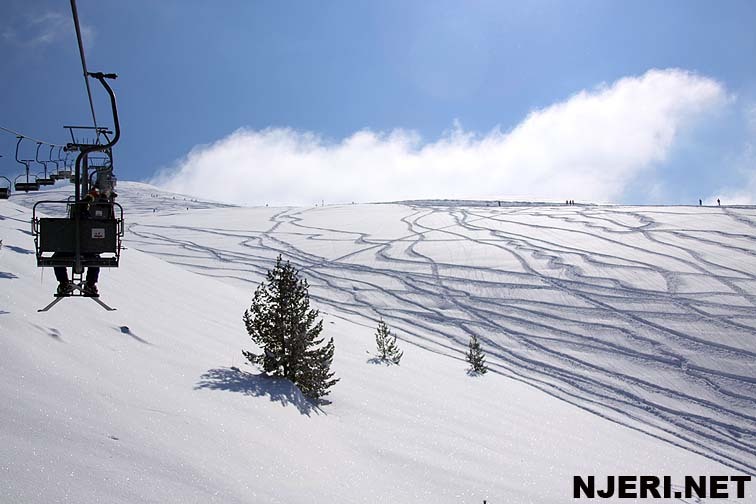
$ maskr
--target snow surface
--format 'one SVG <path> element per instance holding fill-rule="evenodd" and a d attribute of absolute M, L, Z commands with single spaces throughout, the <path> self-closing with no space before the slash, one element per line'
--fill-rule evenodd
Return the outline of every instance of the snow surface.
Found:
<path fill-rule="evenodd" d="M 671 475 L 679 485 L 684 475 L 756 474 L 756 208 L 571 206 L 442 201 L 298 208 L 241 208 L 174 195 L 143 184 L 120 182 L 118 188 L 128 227 L 121 268 L 101 271 L 101 298 L 119 310 L 108 313 L 87 299 L 65 299 L 47 314 L 35 311 L 49 302 L 56 283 L 51 270 L 35 268 L 29 221 L 34 200 L 66 198 L 68 187 L 0 200 L 0 493 L 0 502 L 479 502 L 555 503 L 572 501 L 573 475 Z M 240 318 L 256 287 L 279 253 L 301 268 L 337 348 L 333 368 L 341 381 L 332 389 L 331 404 L 315 408 L 285 381 L 269 379 L 244 362 L 239 350 L 252 347 Z M 370 364 L 377 318 L 382 316 L 398 335 L 405 354 L 399 367 Z M 488 354 L 491 372 L 477 379 L 465 375 L 464 353 L 470 334 L 477 334 Z M 752 483 L 741 502 L 756 502 Z"/>

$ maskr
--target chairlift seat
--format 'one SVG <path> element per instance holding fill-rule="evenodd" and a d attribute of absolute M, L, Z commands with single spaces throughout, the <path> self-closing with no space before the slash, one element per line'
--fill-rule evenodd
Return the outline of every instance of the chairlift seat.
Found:
<path fill-rule="evenodd" d="M 39 182 L 16 182 L 15 185 L 15 191 L 22 191 L 26 192 L 33 191 L 39 191 Z"/>
<path fill-rule="evenodd" d="M 47 186 L 54 185 L 56 181 L 52 178 L 40 178 L 36 180 L 40 186 Z"/>
<path fill-rule="evenodd" d="M 0 188 L 0 199 L 8 199 L 10 195 L 10 189 L 5 187 L 4 188 Z"/>
<path fill-rule="evenodd" d="M 58 267 L 71 268 L 75 267 L 75 260 L 73 254 L 67 255 L 53 257 L 49 256 L 37 256 L 37 267 Z M 82 256 L 80 265 L 84 268 L 94 267 L 103 268 L 109 268 L 107 267 L 117 268 L 119 259 L 117 256 L 101 257 L 93 254 L 89 256 Z"/>

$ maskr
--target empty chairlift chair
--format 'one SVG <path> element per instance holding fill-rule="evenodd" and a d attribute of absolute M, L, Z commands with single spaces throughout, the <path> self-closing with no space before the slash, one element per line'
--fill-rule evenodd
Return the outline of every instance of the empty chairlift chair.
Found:
<path fill-rule="evenodd" d="M 25 173 L 20 174 L 14 181 L 14 188 L 17 192 L 21 191 L 25 192 L 38 191 L 40 186 L 39 185 L 36 175 L 30 174 L 29 164 L 35 160 L 23 160 L 19 159 L 19 146 L 24 137 L 20 136 L 19 135 L 17 144 L 15 157 L 17 162 L 25 167 Z M 23 176 L 23 180 L 19 182 L 19 181 Z M 33 181 L 30 177 L 34 177 Z"/>
<path fill-rule="evenodd" d="M 43 142 L 37 142 L 37 147 L 35 159 L 37 163 L 43 165 L 44 169 L 41 177 L 37 174 L 37 183 L 41 186 L 50 186 L 55 184 L 55 180 L 52 178 L 47 176 L 47 161 L 41 160 L 39 158 L 39 150 Z"/>
<path fill-rule="evenodd" d="M 31 175 L 35 179 L 30 180 L 30 173 L 18 175 L 14 181 L 14 187 L 15 191 L 19 192 L 23 191 L 24 192 L 39 191 L 40 186 L 36 179 L 36 175 Z M 20 182 L 18 180 L 23 177 L 26 178 Z"/>
<path fill-rule="evenodd" d="M 65 180 L 63 179 L 68 177 L 64 177 L 62 176 L 60 171 L 59 162 L 62 161 L 61 154 L 62 147 L 58 147 L 58 159 L 54 160 L 53 161 L 51 157 L 51 163 L 52 161 L 55 165 L 55 171 L 50 177 L 54 180 Z M 52 152 L 52 147 L 51 150 Z"/>
<path fill-rule="evenodd" d="M 0 199 L 8 199 L 11 193 L 12 182 L 6 177 L 0 175 L 0 179 L 4 179 L 7 184 L 7 186 L 3 186 L 1 180 L 0 183 Z M 0 157 L 2 157 L 1 154 Z"/>
<path fill-rule="evenodd" d="M 4 186 L 0 186 L 0 199 L 8 199 L 11 193 L 11 181 L 7 178 L 3 176 L 0 176 L 0 180 L 1 178 L 7 182 L 7 186 L 3 187 Z M 2 184 L 1 180 L 0 184 Z"/>
<path fill-rule="evenodd" d="M 69 157 L 69 152 L 66 152 L 66 157 L 62 160 L 63 164 L 63 169 L 58 171 L 58 175 L 60 180 L 64 180 L 72 178 L 72 171 L 70 165 L 68 161 Z"/>

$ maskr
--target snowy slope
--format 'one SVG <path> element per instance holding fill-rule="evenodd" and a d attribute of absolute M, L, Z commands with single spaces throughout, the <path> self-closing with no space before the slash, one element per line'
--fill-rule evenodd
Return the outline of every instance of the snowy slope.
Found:
<path fill-rule="evenodd" d="M 86 299 L 65 300 L 48 314 L 36 314 L 56 287 L 52 272 L 34 267 L 28 205 L 38 196 L 20 197 L 0 203 L 0 502 L 459 502 L 566 502 L 572 498 L 572 475 L 658 474 L 662 475 L 755 473 L 754 439 L 754 271 L 754 209 L 573 207 L 496 207 L 404 205 L 364 205 L 305 209 L 233 208 L 176 197 L 139 184 L 120 183 L 119 192 L 130 227 L 120 269 L 101 273 L 102 298 L 119 309 L 109 314 Z M 240 318 L 256 285 L 279 252 L 302 268 L 336 345 L 335 371 L 340 379 L 323 409 L 312 409 L 291 386 L 262 377 L 244 363 L 239 350 L 250 346 Z M 398 330 L 405 356 L 400 367 L 370 365 L 375 321 L 379 314 Z M 481 335 L 493 372 L 476 380 L 465 375 L 463 353 L 470 333 Z"/>

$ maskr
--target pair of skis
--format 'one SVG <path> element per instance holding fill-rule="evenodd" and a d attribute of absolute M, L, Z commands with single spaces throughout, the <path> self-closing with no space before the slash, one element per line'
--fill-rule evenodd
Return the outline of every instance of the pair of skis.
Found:
<path fill-rule="evenodd" d="M 96 296 L 87 296 L 83 294 L 83 287 L 81 283 L 73 283 L 74 290 L 78 290 L 81 294 L 72 294 L 74 293 L 60 295 L 58 294 L 55 295 L 55 299 L 45 307 L 37 310 L 39 312 L 46 312 L 48 311 L 65 298 L 72 297 L 84 297 L 88 298 L 92 300 L 98 304 L 107 311 L 115 311 L 116 309 L 109 306 L 102 301 Z"/>

